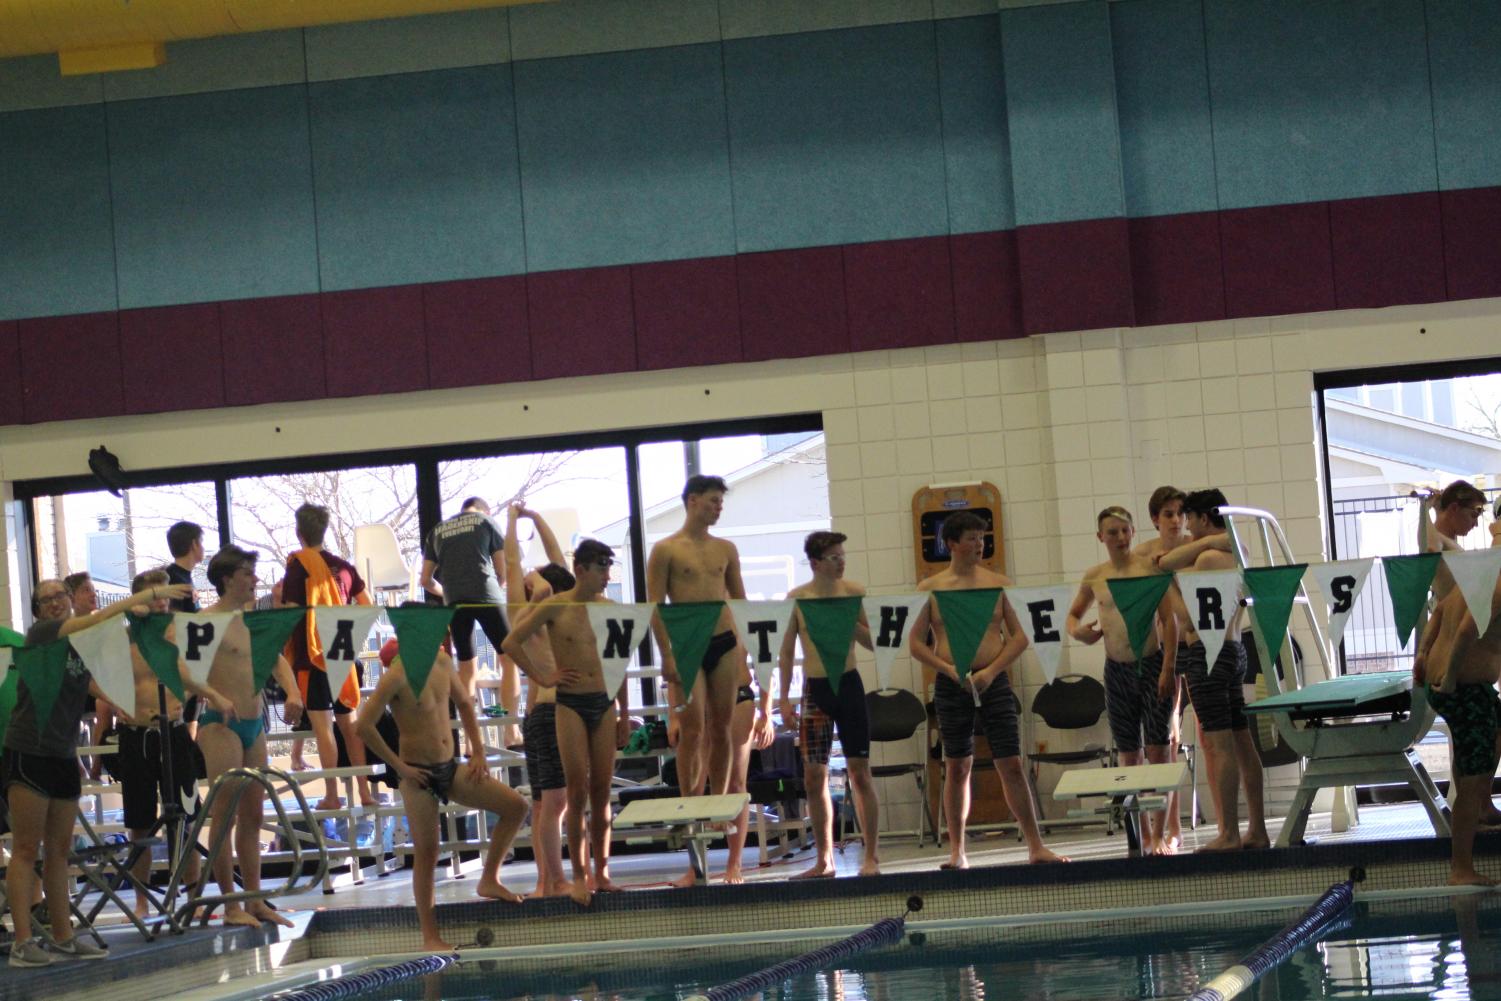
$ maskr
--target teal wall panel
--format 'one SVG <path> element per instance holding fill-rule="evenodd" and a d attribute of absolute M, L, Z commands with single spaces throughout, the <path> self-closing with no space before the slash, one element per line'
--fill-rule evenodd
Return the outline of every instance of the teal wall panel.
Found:
<path fill-rule="evenodd" d="M 1009 229 L 1015 225 L 1015 210 L 1012 196 L 1010 150 L 1005 113 L 1005 88 L 1001 54 L 999 17 L 991 16 L 937 21 L 935 27 L 938 51 L 944 158 L 950 233 L 969 233 Z"/>
<path fill-rule="evenodd" d="M 325 291 L 522 273 L 526 268 L 510 67 L 494 66 L 313 84 L 310 95 L 320 277 Z"/>
<path fill-rule="evenodd" d="M 317 290 L 314 216 L 305 86 L 291 86 L 134 101 L 108 105 L 110 168 L 121 309 L 308 292 Z"/>
<path fill-rule="evenodd" d="M 1440 188 L 1459 189 L 1501 184 L 1501 0 L 1427 0 L 1427 20 Z"/>
<path fill-rule="evenodd" d="M 733 252 L 733 222 L 720 50 L 718 45 L 699 45 L 514 63 L 528 268 L 539 271 L 719 255 Z"/>
<path fill-rule="evenodd" d="M 1437 181 L 1422 1 L 1416 0 L 1205 0 L 1219 198 L 1223 209 L 1434 190 Z"/>
<path fill-rule="evenodd" d="M 1017 222 L 1026 225 L 1123 216 L 1125 210 L 1108 5 L 1101 0 L 1090 2 L 1005 10 L 1000 14 Z"/>
<path fill-rule="evenodd" d="M 109 184 L 104 109 L 97 105 L 0 114 L 0 319 L 60 315 L 117 309 L 113 246 L 110 223 Z"/>
<path fill-rule="evenodd" d="M 930 22 L 729 41 L 723 45 L 735 199 L 737 251 L 745 252 L 944 234 L 948 229 L 934 31 Z"/>
<path fill-rule="evenodd" d="M 1134 1 L 1110 5 L 1126 209 L 1129 216 L 1166 215 L 1217 209 L 1213 140 L 1201 0 Z"/>

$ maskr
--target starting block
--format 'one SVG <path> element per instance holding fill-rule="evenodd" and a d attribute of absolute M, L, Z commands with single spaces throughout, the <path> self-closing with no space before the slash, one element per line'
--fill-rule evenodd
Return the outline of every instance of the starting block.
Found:
<path fill-rule="evenodd" d="M 1091 812 L 1110 814 L 1126 830 L 1128 853 L 1132 857 L 1141 855 L 1141 844 L 1137 821 L 1138 812 L 1145 809 L 1162 809 L 1165 805 L 1165 796 L 1187 782 L 1188 770 L 1186 762 L 1151 764 L 1100 769 L 1086 768 L 1069 770 L 1062 775 L 1054 791 L 1055 800 L 1109 796 L 1109 803 Z M 1161 795 L 1164 799 L 1146 798 L 1153 793 Z"/>
<path fill-rule="evenodd" d="M 707 842 L 722 836 L 722 832 L 706 829 L 708 825 L 734 821 L 748 805 L 750 796 L 746 793 L 719 795 L 635 800 L 622 809 L 613 819 L 614 828 L 666 828 L 672 841 L 685 844 L 689 852 L 697 884 L 704 885 L 708 882 L 707 857 Z"/>

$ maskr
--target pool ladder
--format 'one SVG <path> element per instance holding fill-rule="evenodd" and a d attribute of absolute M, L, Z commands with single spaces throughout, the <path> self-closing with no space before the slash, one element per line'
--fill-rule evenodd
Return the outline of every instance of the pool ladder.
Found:
<path fill-rule="evenodd" d="M 197 845 L 204 825 L 210 821 L 214 804 L 221 795 L 233 795 L 228 810 L 231 817 L 235 814 L 241 799 L 252 783 L 259 784 L 265 791 L 275 811 L 279 830 L 292 852 L 289 877 L 280 888 L 203 896 L 202 890 L 212 878 L 212 862 L 224 849 L 233 825 L 226 824 L 210 847 L 197 884 L 187 889 L 187 901 L 173 911 L 171 921 L 177 931 L 189 927 L 195 908 L 204 907 L 204 924 L 215 908 L 223 904 L 265 899 L 301 891 L 321 883 L 326 877 L 329 862 L 326 846 L 311 810 L 297 782 L 280 769 L 239 767 L 226 770 L 212 783 L 186 841 L 191 851 Z M 317 863 L 313 875 L 304 883 L 299 883 L 304 861 L 303 838 L 291 820 L 276 790 L 277 783 L 287 786 L 295 797 L 298 813 L 313 835 L 310 841 L 316 849 Z M 188 852 L 181 852 L 171 874 L 166 897 L 169 907 L 181 888 Z M 235 785 L 227 794 L 225 789 L 232 781 Z"/>

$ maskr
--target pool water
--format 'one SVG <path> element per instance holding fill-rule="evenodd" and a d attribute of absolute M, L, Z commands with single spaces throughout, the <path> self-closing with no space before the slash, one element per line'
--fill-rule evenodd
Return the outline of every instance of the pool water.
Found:
<path fill-rule="evenodd" d="M 1076 923 L 1027 929 L 996 927 L 909 934 L 902 943 L 862 954 L 842 966 L 793 979 L 761 995 L 764 1001 L 996 1001 L 1109 1001 L 1181 998 L 1251 952 L 1299 912 L 1295 909 L 1229 916 L 1211 915 L 1107 925 Z M 1501 896 L 1488 894 L 1375 904 L 1357 904 L 1349 922 L 1297 953 L 1245 996 L 1267 1001 L 1375 998 L 1501 1001 Z M 372 999 L 559 1001 L 578 998 L 605 1001 L 676 1001 L 824 944 L 803 939 L 747 960 L 723 960 L 719 950 L 641 953 L 590 964 L 588 955 L 549 961 L 550 969 L 523 973 L 492 959 L 466 962 L 439 975 L 411 980 L 368 995 Z"/>

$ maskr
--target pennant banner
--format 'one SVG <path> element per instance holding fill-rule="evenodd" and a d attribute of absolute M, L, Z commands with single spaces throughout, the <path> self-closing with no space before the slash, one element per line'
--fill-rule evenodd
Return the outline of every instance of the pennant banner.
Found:
<path fill-rule="evenodd" d="M 999 587 L 967 590 L 939 591 L 931 592 L 935 599 L 944 627 L 954 665 L 961 680 L 967 678 L 972 662 L 995 615 L 996 606 L 1001 594 Z"/>
<path fill-rule="evenodd" d="M 11 629 L 0 626 L 0 647 L 19 647 L 24 645 L 25 640 L 23 635 Z"/>
<path fill-rule="evenodd" d="M 1140 660 L 1153 629 L 1154 619 L 1163 597 L 1173 580 L 1173 574 L 1156 574 L 1146 576 L 1107 579 L 1107 586 L 1127 628 L 1128 637 L 1135 659 Z"/>
<path fill-rule="evenodd" d="M 1063 644 L 1065 619 L 1076 589 L 1073 585 L 1052 585 L 1048 586 L 1007 589 L 1006 596 L 1016 613 L 1036 655 L 1046 681 L 1050 683 L 1056 678 Z"/>
<path fill-rule="evenodd" d="M 863 598 L 862 607 L 870 628 L 879 687 L 884 690 L 892 687 L 892 668 L 898 654 L 906 651 L 913 623 L 928 600 L 928 594 L 923 591 L 905 594 L 872 596 L 868 595 Z"/>
<path fill-rule="evenodd" d="M 597 650 L 603 670 L 605 691 L 613 699 L 617 696 L 632 657 L 649 633 L 651 616 L 657 606 L 653 603 L 620 604 L 611 602 L 590 602 L 586 609 L 591 627 L 594 632 Z"/>
<path fill-rule="evenodd" d="M 1205 647 L 1206 666 L 1213 667 L 1225 642 L 1226 633 L 1238 607 L 1241 585 L 1241 571 L 1231 570 L 1180 573 L 1177 579 L 1195 630 Z"/>
<path fill-rule="evenodd" d="M 284 608 L 252 611 L 243 614 L 243 621 L 250 635 L 253 687 L 257 694 L 264 689 L 285 646 L 293 629 L 303 622 L 307 611 L 301 607 Z"/>
<path fill-rule="evenodd" d="M 1345 628 L 1355 603 L 1364 587 L 1373 564 L 1373 558 L 1363 558 L 1310 565 L 1310 570 L 1322 594 L 1327 607 L 1329 635 L 1332 646 L 1338 648 Z"/>
<path fill-rule="evenodd" d="M 685 703 L 691 701 L 694 685 L 704 657 L 723 608 L 724 601 L 666 603 L 658 605 L 657 612 L 667 631 L 682 689 Z"/>
<path fill-rule="evenodd" d="M 151 613 L 144 616 L 130 616 L 129 623 L 131 637 L 139 653 L 157 677 L 180 702 L 186 700 L 186 693 L 179 670 L 179 655 L 175 643 L 165 638 L 166 631 L 172 626 L 174 617 L 172 613 Z"/>
<path fill-rule="evenodd" d="M 1427 600 L 1428 593 L 1441 559 L 1440 553 L 1423 554 L 1381 558 L 1388 587 L 1395 624 L 1401 646 L 1405 648 Z"/>
<path fill-rule="evenodd" d="M 862 600 L 860 596 L 796 599 L 797 608 L 833 691 L 838 693 L 842 677 L 845 672 L 855 629 L 862 611 Z"/>
<path fill-rule="evenodd" d="M 409 687 L 416 697 L 420 697 L 429 677 L 439 649 L 447 633 L 454 611 L 451 606 L 424 606 L 418 607 L 387 609 L 387 614 L 397 636 L 398 652 Z"/>
<path fill-rule="evenodd" d="M 748 651 L 759 691 L 768 691 L 795 604 L 794 600 L 751 601 L 747 600 L 730 600 L 725 603 L 734 618 L 737 634 Z"/>
<path fill-rule="evenodd" d="M 182 662 L 190 678 L 199 685 L 205 685 L 216 654 L 230 625 L 239 613 L 179 613 L 174 616 L 174 638 Z"/>
<path fill-rule="evenodd" d="M 26 685 L 36 711 L 36 722 L 39 730 L 45 731 L 61 687 L 67 668 L 70 647 L 68 639 L 60 639 L 41 646 L 20 648 L 13 654 L 20 678 Z"/>
<path fill-rule="evenodd" d="M 1462 594 L 1468 608 L 1476 623 L 1479 635 L 1484 636 L 1490 627 L 1493 616 L 1493 602 L 1498 575 L 1501 575 L 1501 547 L 1481 550 L 1443 553 L 1442 557 Z"/>
<path fill-rule="evenodd" d="M 140 708 L 136 704 L 135 688 L 129 634 L 126 626 L 118 621 L 105 621 L 73 634 L 68 638 L 74 649 L 109 702 L 118 707 L 129 716 L 134 717 Z"/>
<path fill-rule="evenodd" d="M 17 646 L 21 644 L 9 644 L 0 647 L 0 680 L 0 708 L 0 746 L 3 746 L 4 738 L 15 706 L 20 675 L 14 664 L 11 645 Z M 0 629 L 0 632 L 18 636 L 9 630 Z"/>
<path fill-rule="evenodd" d="M 1294 600 L 1308 564 L 1292 564 L 1284 566 L 1249 568 L 1242 572 L 1246 590 L 1252 601 L 1252 623 L 1267 652 L 1267 658 L 1262 661 L 1264 671 L 1276 670 L 1274 665 L 1280 654 Z"/>
<path fill-rule="evenodd" d="M 312 611 L 315 616 L 317 632 L 327 672 L 329 693 L 347 705 L 351 702 L 344 690 L 371 629 L 383 610 L 380 606 L 368 605 L 315 606 Z"/>

